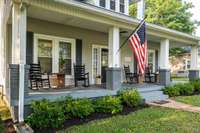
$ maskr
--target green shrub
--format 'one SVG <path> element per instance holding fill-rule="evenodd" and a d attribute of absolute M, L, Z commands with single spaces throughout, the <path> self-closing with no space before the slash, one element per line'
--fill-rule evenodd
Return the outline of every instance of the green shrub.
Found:
<path fill-rule="evenodd" d="M 124 103 L 128 106 L 130 107 L 134 107 L 138 106 L 141 102 L 142 99 L 139 93 L 136 89 L 125 89 L 123 90 L 118 92 L 119 95 L 123 103 Z"/>
<path fill-rule="evenodd" d="M 197 80 L 194 80 L 190 82 L 194 87 L 195 92 L 200 93 L 200 79 L 195 79 Z"/>
<path fill-rule="evenodd" d="M 118 97 L 107 96 L 103 97 L 96 99 L 94 103 L 96 113 L 97 112 L 101 112 L 115 114 L 121 112 L 122 112 L 123 107 L 121 103 L 121 101 L 119 97 Z"/>
<path fill-rule="evenodd" d="M 186 84 L 175 85 L 178 86 L 180 89 L 180 95 L 190 95 L 194 93 L 194 86 L 190 83 L 184 83 Z"/>
<path fill-rule="evenodd" d="M 3 133 L 4 127 L 3 121 L 2 120 L 0 115 L 0 133 Z"/>
<path fill-rule="evenodd" d="M 178 96 L 180 95 L 180 88 L 177 86 L 168 86 L 164 88 L 164 94 L 166 94 L 171 97 Z"/>
<path fill-rule="evenodd" d="M 25 121 L 33 127 L 38 128 L 49 128 L 49 127 L 53 128 L 57 128 L 61 127 L 65 120 L 65 116 L 63 110 L 62 111 L 62 106 L 60 106 L 60 104 L 53 102 L 51 102 L 47 100 L 44 100 L 40 101 L 36 101 L 32 103 L 31 107 L 33 111 L 33 113 L 29 116 L 27 117 Z"/>
<path fill-rule="evenodd" d="M 91 100 L 86 98 L 78 99 L 73 100 L 69 98 L 67 98 L 65 102 L 64 108 L 65 114 L 69 114 L 71 116 L 69 117 L 78 118 L 82 118 L 86 117 L 92 113 L 94 112 L 94 110 L 93 105 Z"/>

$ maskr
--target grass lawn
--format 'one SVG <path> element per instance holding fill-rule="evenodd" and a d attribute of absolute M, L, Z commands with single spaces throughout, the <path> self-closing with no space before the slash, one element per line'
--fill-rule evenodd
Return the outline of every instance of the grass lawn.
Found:
<path fill-rule="evenodd" d="M 175 100 L 180 102 L 192 105 L 196 106 L 200 106 L 200 95 L 194 95 L 192 96 L 181 96 L 175 97 Z"/>
<path fill-rule="evenodd" d="M 113 116 L 115 117 L 90 122 L 86 124 L 78 126 L 74 126 L 72 127 L 58 132 L 61 133 L 199 133 L 200 131 L 200 125 L 199 127 L 200 119 L 200 115 L 197 113 L 186 112 L 182 111 L 164 108 L 154 107 L 150 107 L 128 114 L 130 115 L 122 116 Z"/>

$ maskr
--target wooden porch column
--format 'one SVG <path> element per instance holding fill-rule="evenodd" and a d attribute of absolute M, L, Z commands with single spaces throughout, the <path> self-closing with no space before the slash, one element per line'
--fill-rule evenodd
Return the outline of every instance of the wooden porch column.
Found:
<path fill-rule="evenodd" d="M 192 45 L 191 52 L 191 66 L 190 64 L 191 67 L 189 71 L 189 79 L 192 80 L 199 78 L 198 62 L 198 45 L 194 45 L 193 47 Z M 200 42 L 198 42 L 199 44 L 200 46 Z"/>
<path fill-rule="evenodd" d="M 109 30 L 108 42 L 109 48 L 109 59 L 108 64 L 109 62 L 109 68 L 107 69 L 106 80 L 106 88 L 109 89 L 119 89 L 121 86 L 121 77 L 120 60 L 120 52 L 118 51 L 120 44 L 120 31 L 118 27 L 111 27 Z"/>
<path fill-rule="evenodd" d="M 160 68 L 159 73 L 160 79 L 159 77 L 160 81 L 160 84 L 165 85 L 169 85 L 171 81 L 170 80 L 170 75 L 169 60 L 169 43 L 170 43 L 168 39 L 165 39 L 161 41 L 160 46 L 160 62 L 159 60 Z"/>
<path fill-rule="evenodd" d="M 108 41 L 109 47 L 109 67 L 119 67 L 120 65 L 120 52 L 118 52 L 120 40 L 119 28 L 117 27 L 113 27 L 109 29 L 109 43 Z"/>
<path fill-rule="evenodd" d="M 23 4 L 19 4 L 13 3 L 12 12 L 12 51 L 12 64 L 20 65 L 19 66 L 19 94 L 18 107 L 18 120 L 19 122 L 23 122 L 24 120 L 24 91 L 25 77 L 25 73 L 26 55 L 26 40 L 27 22 L 27 15 L 26 6 Z"/>

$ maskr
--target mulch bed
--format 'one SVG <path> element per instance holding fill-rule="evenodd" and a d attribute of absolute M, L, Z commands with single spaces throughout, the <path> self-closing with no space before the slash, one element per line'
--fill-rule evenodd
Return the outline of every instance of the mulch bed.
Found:
<path fill-rule="evenodd" d="M 5 129 L 4 128 L 4 133 L 16 133 L 15 129 L 13 125 L 14 125 L 13 121 L 10 119 L 4 121 L 4 125 Z"/>
<path fill-rule="evenodd" d="M 120 115 L 128 115 L 128 114 L 139 110 L 144 108 L 148 107 L 148 105 L 144 105 L 136 108 L 124 107 L 122 112 L 118 114 L 113 115 L 108 113 L 93 113 L 89 116 L 87 118 L 81 119 L 79 118 L 68 120 L 64 123 L 63 127 L 59 129 L 50 128 L 46 129 L 40 129 L 42 130 L 37 129 L 33 129 L 35 133 L 57 133 L 55 132 L 63 129 L 66 129 L 72 126 L 79 125 L 81 125 L 89 122 L 94 120 L 98 120 L 106 118 L 109 118 L 113 116 Z"/>

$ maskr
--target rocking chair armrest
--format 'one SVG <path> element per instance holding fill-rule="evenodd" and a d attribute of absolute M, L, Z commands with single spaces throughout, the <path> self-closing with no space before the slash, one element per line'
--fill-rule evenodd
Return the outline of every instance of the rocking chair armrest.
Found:
<path fill-rule="evenodd" d="M 89 75 L 89 72 L 88 72 L 83 75 Z"/>

